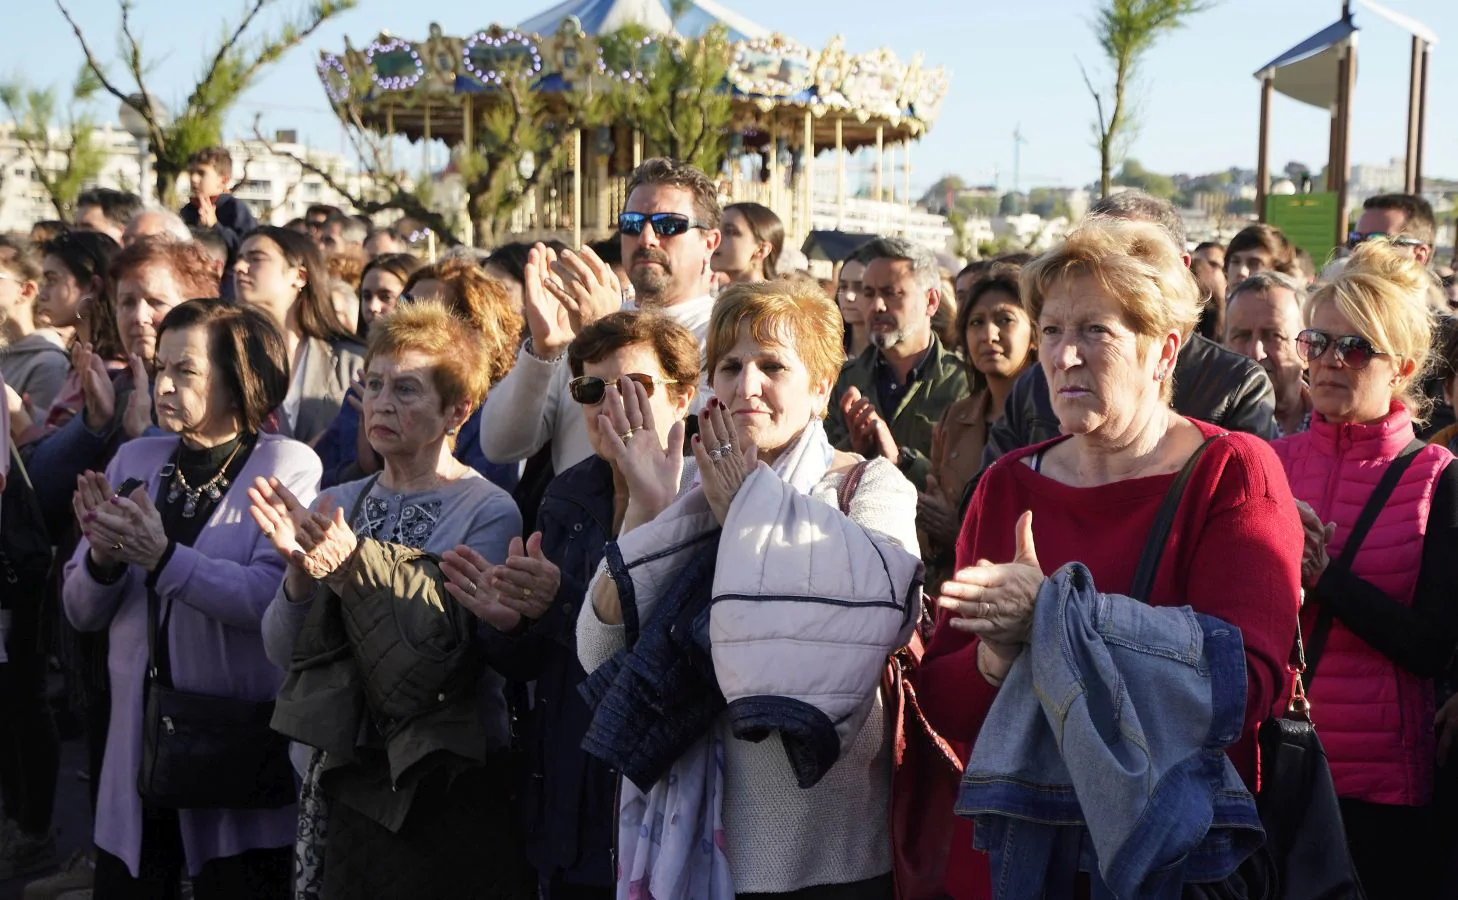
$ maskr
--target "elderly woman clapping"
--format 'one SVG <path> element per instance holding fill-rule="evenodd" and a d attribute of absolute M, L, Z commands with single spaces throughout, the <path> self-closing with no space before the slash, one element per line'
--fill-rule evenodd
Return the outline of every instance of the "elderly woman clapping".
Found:
<path fill-rule="evenodd" d="M 1227 755 L 1248 785 L 1255 785 L 1255 727 L 1271 709 L 1284 685 L 1284 668 L 1293 643 L 1300 586 L 1301 529 L 1289 488 L 1275 456 L 1264 442 L 1182 417 L 1170 409 L 1173 366 L 1199 315 L 1200 295 L 1175 246 L 1152 225 L 1094 219 L 1023 270 L 1021 297 L 1038 331 L 1039 361 L 1047 376 L 1063 437 L 1010 454 L 986 472 L 976 490 L 957 545 L 955 577 L 940 587 L 940 619 L 919 675 L 923 707 L 940 733 L 967 749 L 983 750 L 983 723 L 1003 692 L 1026 691 L 1020 699 L 1035 703 L 1029 686 L 1001 688 L 1020 656 L 1057 643 L 1028 643 L 1050 575 L 1074 560 L 1082 563 L 1116 615 L 1142 620 L 1146 609 L 1185 606 L 1239 628 L 1244 644 L 1244 691 L 1227 701 L 1244 703 L 1244 720 Z M 1131 599 L 1138 563 L 1166 496 L 1189 461 L 1196 460 L 1183 492 L 1144 606 Z M 946 888 L 953 897 L 986 897 L 988 889 L 983 858 L 958 851 L 951 857 Z M 999 880 L 1072 877 L 1071 873 L 1015 862 L 999 873 Z M 964 823 L 955 848 L 970 844 L 970 828 Z"/>
<path fill-rule="evenodd" d="M 167 313 L 156 330 L 155 408 L 160 426 L 174 435 L 138 438 L 124 444 L 103 473 L 88 472 L 80 478 L 72 507 L 85 535 L 66 569 L 63 593 L 66 616 L 79 631 L 108 631 L 112 703 L 97 809 L 95 897 L 175 896 L 181 878 L 190 877 L 198 898 L 232 896 L 237 884 L 249 884 L 258 896 L 281 897 L 289 887 L 295 814 L 293 781 L 282 744 L 271 766 L 238 784 L 236 805 L 217 807 L 218 785 L 237 781 L 236 773 L 209 770 L 197 781 L 172 784 L 187 791 L 176 804 L 163 805 L 153 790 L 142 797 L 144 746 L 165 738 L 156 731 L 174 724 L 144 715 L 143 697 L 159 685 L 217 704 L 272 701 L 282 676 L 266 659 L 259 627 L 284 569 L 264 534 L 246 513 L 249 498 L 236 484 L 267 477 L 300 497 L 311 498 L 319 479 L 320 463 L 306 445 L 259 431 L 269 412 L 282 401 L 290 379 L 283 337 L 269 319 L 259 312 L 212 299 L 186 301 Z"/>
<path fill-rule="evenodd" d="M 599 709 L 584 746 L 622 771 L 619 894 L 693 883 L 696 896 L 833 890 L 845 897 L 890 897 L 892 858 L 888 831 L 890 730 L 878 696 L 887 653 L 906 641 L 919 610 L 914 489 L 892 464 L 837 452 L 826 438 L 820 421 L 842 359 L 840 316 L 825 296 L 782 282 L 732 285 L 718 300 L 710 323 L 708 365 L 715 398 L 702 414 L 693 449 L 697 485 L 681 495 L 683 425 L 675 424 L 662 444 L 645 386 L 625 376 L 608 395 L 598 422 L 606 440 L 605 455 L 625 480 L 628 497 L 621 528 L 591 586 L 578 625 L 578 651 Z M 636 672 L 660 688 L 671 684 L 668 715 L 645 717 Z M 649 647 L 664 649 L 684 663 L 670 674 L 645 658 Z M 652 841 L 641 840 L 639 825 L 662 815 L 668 824 Z"/>

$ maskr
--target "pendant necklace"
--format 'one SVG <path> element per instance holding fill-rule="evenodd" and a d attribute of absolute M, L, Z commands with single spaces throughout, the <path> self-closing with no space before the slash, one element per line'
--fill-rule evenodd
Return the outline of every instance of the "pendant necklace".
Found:
<path fill-rule="evenodd" d="M 187 518 L 195 517 L 200 499 L 204 494 L 215 504 L 221 497 L 223 492 L 230 486 L 230 482 L 225 476 L 226 471 L 245 442 L 240 439 L 238 443 L 217 472 L 210 480 L 195 488 L 189 484 L 183 473 L 180 465 L 173 465 L 173 476 L 167 496 L 167 502 L 175 503 L 179 497 L 183 498 L 182 517 Z"/>

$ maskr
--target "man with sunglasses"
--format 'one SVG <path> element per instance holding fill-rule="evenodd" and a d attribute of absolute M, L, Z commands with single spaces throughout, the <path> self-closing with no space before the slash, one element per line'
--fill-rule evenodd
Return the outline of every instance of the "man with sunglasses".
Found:
<path fill-rule="evenodd" d="M 1348 236 L 1347 247 L 1352 249 L 1364 242 L 1377 238 L 1388 238 L 1396 249 L 1413 257 L 1425 267 L 1431 263 L 1436 235 L 1436 221 L 1431 205 L 1419 195 L 1391 193 L 1372 196 L 1363 203 L 1363 212 L 1355 228 Z"/>
<path fill-rule="evenodd" d="M 554 471 L 562 472 L 593 454 L 583 419 L 569 393 L 570 374 L 565 358 L 566 347 L 583 328 L 621 307 L 657 311 L 691 331 L 703 349 L 712 309 L 710 256 L 719 245 L 721 210 L 715 185 L 703 172 L 688 164 L 665 157 L 645 160 L 631 175 L 625 207 L 619 218 L 622 260 L 635 293 L 633 303 L 624 305 L 618 281 L 610 267 L 589 250 L 555 254 L 538 244 L 527 265 L 524 308 L 530 335 L 510 373 L 494 388 L 481 416 L 481 446 L 489 459 L 504 462 L 526 459 L 550 442 Z"/>

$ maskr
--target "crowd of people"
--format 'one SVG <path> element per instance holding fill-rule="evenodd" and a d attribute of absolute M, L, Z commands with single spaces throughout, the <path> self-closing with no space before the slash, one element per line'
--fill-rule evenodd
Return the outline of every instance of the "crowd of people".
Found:
<path fill-rule="evenodd" d="M 1260 796 L 1284 770 L 1264 761 L 1266 720 L 1313 709 L 1336 798 L 1327 814 L 1347 842 L 1314 865 L 1353 868 L 1367 897 L 1456 897 L 1458 667 L 1458 335 L 1429 205 L 1408 194 L 1369 198 L 1345 247 L 1318 265 L 1268 224 L 1191 248 L 1175 209 L 1136 190 L 1109 196 L 1046 253 L 1008 253 L 947 272 L 932 251 L 892 235 L 869 238 L 824 281 L 798 268 L 771 209 L 722 201 L 707 175 L 674 159 L 650 158 L 632 173 L 614 237 L 582 247 L 527 242 L 421 260 L 399 232 L 324 206 L 285 226 L 260 225 L 228 191 L 232 161 L 217 147 L 191 161 L 189 202 L 177 214 L 103 188 L 81 194 L 75 219 L 0 238 L 0 629 L 0 882 L 29 875 L 26 898 L 626 898 L 647 900 L 1294 896 Z M 85 739 L 94 833 L 88 850 L 59 860 L 54 825 L 61 724 Z"/>

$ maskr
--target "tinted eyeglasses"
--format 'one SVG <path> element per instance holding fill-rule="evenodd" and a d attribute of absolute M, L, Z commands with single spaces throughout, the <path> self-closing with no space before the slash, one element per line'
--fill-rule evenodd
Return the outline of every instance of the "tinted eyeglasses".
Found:
<path fill-rule="evenodd" d="M 1330 347 L 1334 350 L 1336 361 L 1348 368 L 1358 370 L 1365 368 L 1375 356 L 1386 356 L 1391 354 L 1376 349 L 1367 339 L 1358 335 L 1334 336 L 1315 329 L 1308 329 L 1299 333 L 1296 338 L 1297 350 L 1302 359 L 1309 363 L 1313 362 L 1323 356 Z"/>
<path fill-rule="evenodd" d="M 1366 232 L 1353 231 L 1347 235 L 1347 248 L 1354 249 L 1359 245 L 1371 240 L 1388 239 L 1394 246 L 1403 247 L 1411 247 L 1424 246 L 1424 242 L 1414 237 L 1403 235 L 1394 235 L 1382 231 Z"/>
<path fill-rule="evenodd" d="M 636 237 L 642 234 L 645 224 L 651 224 L 656 235 L 661 238 L 673 237 L 684 233 L 691 229 L 706 229 L 706 226 L 678 213 L 661 212 L 649 214 L 638 212 L 624 212 L 619 215 L 619 229 L 622 234 Z"/>
<path fill-rule="evenodd" d="M 572 399 L 582 405 L 590 406 L 600 404 L 605 396 L 607 387 L 611 385 L 616 386 L 616 382 L 610 382 L 595 376 L 580 376 L 569 382 L 569 389 Z M 625 377 L 643 386 L 648 397 L 653 397 L 656 386 L 678 384 L 678 380 L 657 378 L 641 373 L 628 373 Z"/>

